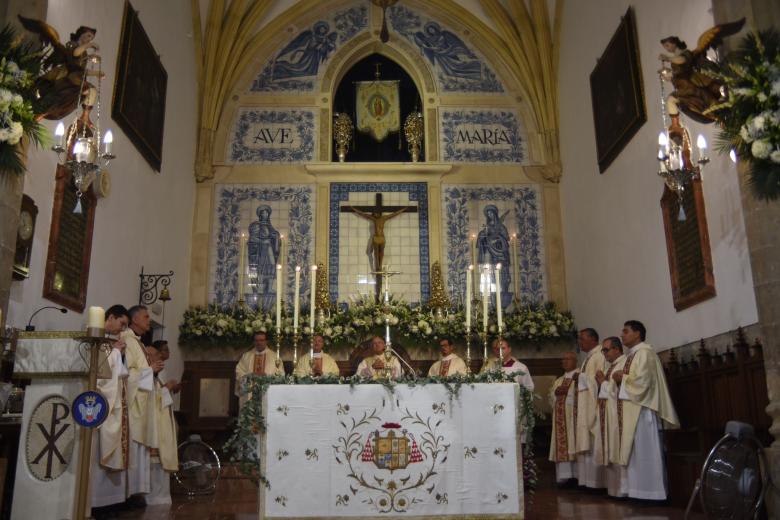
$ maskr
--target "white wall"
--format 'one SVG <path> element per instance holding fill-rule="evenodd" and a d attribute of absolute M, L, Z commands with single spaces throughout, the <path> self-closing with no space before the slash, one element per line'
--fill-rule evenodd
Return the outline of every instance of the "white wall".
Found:
<path fill-rule="evenodd" d="M 80 25 L 96 26 L 105 77 L 102 82 L 101 127 L 113 129 L 116 159 L 109 167 L 113 184 L 110 196 L 99 201 L 96 211 L 87 304 L 106 307 L 118 302 L 128 306 L 138 303 L 139 273 L 143 264 L 146 273 L 176 272 L 170 289 L 173 299 L 167 304 L 165 338 L 171 341 L 172 355 L 168 372 L 177 377 L 183 365 L 177 348 L 178 325 L 188 300 L 190 243 L 195 185 L 193 170 L 196 126 L 195 69 L 189 0 L 132 0 L 141 21 L 168 74 L 162 169 L 161 173 L 154 172 L 110 116 L 124 2 L 117 0 L 49 0 L 48 21 L 64 39 Z M 35 232 L 30 278 L 12 285 L 8 324 L 23 328 L 33 311 L 38 307 L 53 303 L 41 298 L 52 210 L 56 156 L 53 152 L 34 149 L 30 151 L 24 191 L 33 198 L 39 209 Z M 34 322 L 38 330 L 76 330 L 85 326 L 85 315 L 72 312 L 64 315 L 49 310 L 39 313 Z M 56 122 L 45 121 L 46 125 L 52 133 Z"/>
<path fill-rule="evenodd" d="M 580 327 L 593 326 L 604 336 L 618 333 L 626 319 L 640 319 L 648 328 L 648 341 L 661 350 L 758 321 L 735 165 L 711 150 L 711 162 L 704 172 L 704 193 L 717 296 L 679 313 L 673 307 L 670 278 L 660 203 L 663 186 L 654 156 L 658 133 L 662 128 L 658 75 L 661 38 L 676 34 L 693 48 L 699 35 L 714 24 L 709 0 L 636 2 L 621 0 L 591 0 L 565 3 L 560 60 L 560 109 L 561 143 L 564 172 L 561 187 L 569 304 Z M 634 4 L 648 120 L 603 175 L 598 172 L 589 80 L 590 74 L 629 5 Z M 702 125 L 686 120 L 693 136 L 701 132 L 711 144 L 718 130 L 714 125 Z"/>

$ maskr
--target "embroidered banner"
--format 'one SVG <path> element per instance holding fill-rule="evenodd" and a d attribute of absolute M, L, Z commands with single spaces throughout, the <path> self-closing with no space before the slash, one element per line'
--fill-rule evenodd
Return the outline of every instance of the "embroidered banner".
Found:
<path fill-rule="evenodd" d="M 523 518 L 522 461 L 517 432 L 517 384 L 479 384 L 461 387 L 457 396 L 452 396 L 444 385 L 398 386 L 391 392 L 381 385 L 370 384 L 351 387 L 347 385 L 286 385 L 269 387 L 264 404 L 267 430 L 259 445 L 270 488 L 260 487 L 259 518 L 350 517 L 369 518 L 408 517 L 441 519 L 478 516 L 487 519 Z"/>
<path fill-rule="evenodd" d="M 372 81 L 370 82 L 356 82 L 356 103 L 357 127 L 359 131 L 370 134 L 378 142 L 382 142 L 390 132 L 400 132 L 400 114 L 398 81 Z"/>

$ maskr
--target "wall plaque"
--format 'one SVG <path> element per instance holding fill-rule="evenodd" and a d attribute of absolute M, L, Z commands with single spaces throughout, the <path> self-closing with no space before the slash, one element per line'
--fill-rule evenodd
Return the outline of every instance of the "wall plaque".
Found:
<path fill-rule="evenodd" d="M 686 220 L 679 220 L 680 207 L 677 196 L 665 187 L 661 201 L 670 271 L 674 305 L 676 310 L 680 311 L 697 304 L 716 295 L 711 254 L 701 182 L 697 180 L 686 186 L 682 200 Z"/>
<path fill-rule="evenodd" d="M 57 165 L 56 182 L 43 291 L 43 297 L 77 312 L 84 311 L 88 282 L 96 201 L 91 189 L 81 196 L 82 213 L 73 213 L 77 201 L 76 189 L 72 182 L 70 172 L 63 165 Z"/>

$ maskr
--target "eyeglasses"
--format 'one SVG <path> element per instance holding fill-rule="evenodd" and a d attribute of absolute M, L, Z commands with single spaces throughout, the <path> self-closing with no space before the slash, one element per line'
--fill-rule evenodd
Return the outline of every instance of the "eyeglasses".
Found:
<path fill-rule="evenodd" d="M 609 352 L 612 348 L 610 347 L 606 347 L 608 348 L 602 348 L 601 352 L 605 354 Z"/>

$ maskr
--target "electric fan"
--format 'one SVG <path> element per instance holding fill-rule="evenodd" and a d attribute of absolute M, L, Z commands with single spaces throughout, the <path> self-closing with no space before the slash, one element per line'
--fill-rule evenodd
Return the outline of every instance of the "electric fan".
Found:
<path fill-rule="evenodd" d="M 686 520 L 698 493 L 706 519 L 754 519 L 763 501 L 768 482 L 768 466 L 761 442 L 755 436 L 752 425 L 735 421 L 729 421 L 726 426 L 724 436 L 715 444 L 704 463 L 700 477 L 697 481 L 687 507 L 685 516 Z"/>
<path fill-rule="evenodd" d="M 221 466 L 219 458 L 214 450 L 208 445 L 202 441 L 200 435 L 195 434 L 190 436 L 188 440 L 180 444 L 178 448 L 179 460 L 179 470 L 174 475 L 177 481 L 189 496 L 209 494 L 213 493 L 221 472 Z"/>

